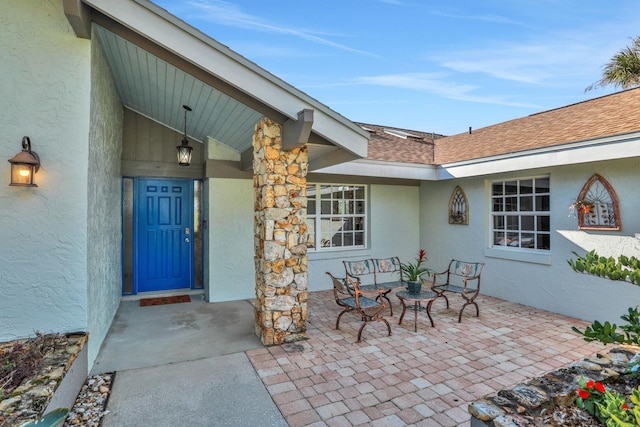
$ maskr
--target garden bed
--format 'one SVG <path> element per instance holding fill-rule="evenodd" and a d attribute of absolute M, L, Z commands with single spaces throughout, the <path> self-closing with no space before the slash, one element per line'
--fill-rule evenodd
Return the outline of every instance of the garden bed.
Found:
<path fill-rule="evenodd" d="M 39 419 L 42 415 L 56 408 L 72 408 L 80 390 L 86 379 L 87 367 L 87 335 L 83 333 L 65 334 L 44 334 L 36 333 L 34 337 L 0 344 L 0 426 L 14 426 Z"/>
<path fill-rule="evenodd" d="M 640 384 L 640 379 L 627 374 L 627 367 L 631 359 L 640 353 L 640 348 L 633 346 L 612 347 L 608 353 L 599 353 L 569 366 L 549 373 L 516 386 L 509 390 L 502 390 L 496 394 L 469 404 L 469 412 L 472 416 L 471 427 L 561 426 L 582 427 L 599 427 L 604 425 L 586 411 L 576 406 L 577 390 L 580 378 L 600 382 L 612 391 L 616 391 L 622 396 L 628 397 Z"/>

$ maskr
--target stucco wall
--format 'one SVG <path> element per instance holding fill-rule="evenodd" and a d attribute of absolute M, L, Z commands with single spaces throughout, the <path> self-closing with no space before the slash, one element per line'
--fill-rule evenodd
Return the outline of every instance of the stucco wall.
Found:
<path fill-rule="evenodd" d="M 33 335 L 34 331 L 49 332 L 86 330 L 87 326 L 87 213 L 87 170 L 89 121 L 90 61 L 90 42 L 76 37 L 64 15 L 61 1 L 31 0 L 5 0 L 0 3 L 0 91 L 3 103 L 2 119 L 0 123 L 0 302 L 0 341 Z M 33 150 L 39 154 L 42 166 L 36 177 L 37 188 L 9 187 L 10 166 L 7 160 L 21 150 L 21 140 L 24 135 L 30 136 Z"/>
<path fill-rule="evenodd" d="M 88 280 L 87 284 L 88 306 L 88 328 L 90 335 L 88 345 L 88 354 L 89 366 L 92 365 L 119 305 L 122 289 L 122 274 L 121 249 L 122 245 L 120 160 L 122 148 L 123 122 L 123 110 L 121 102 L 117 94 L 115 84 L 99 45 L 96 41 L 92 44 L 91 79 L 91 125 L 89 135 L 88 211 L 88 235 L 87 250 Z"/>
<path fill-rule="evenodd" d="M 208 182 L 208 227 L 206 231 L 208 236 L 209 287 L 208 292 L 210 302 L 217 301 L 224 301 L 255 298 L 254 238 L 253 221 L 254 204 L 252 180 L 240 179 L 216 179 L 210 178 Z"/>
<path fill-rule="evenodd" d="M 255 277 L 253 259 L 253 189 L 251 180 L 233 179 L 208 179 L 208 219 L 209 301 L 220 301 L 255 298 Z M 415 258 L 419 247 L 419 233 L 417 225 L 419 221 L 419 188 L 415 186 L 372 185 L 369 189 L 370 248 L 365 250 L 349 251 L 336 251 L 321 253 L 309 253 L 309 291 L 331 289 L 331 282 L 324 272 L 328 271 L 344 276 L 343 259 L 360 259 L 370 257 L 385 257 L 397 255 L 404 261 Z"/>
<path fill-rule="evenodd" d="M 640 241 L 633 236 L 640 231 L 640 216 L 635 214 L 640 207 L 640 199 L 637 195 L 639 160 L 633 159 L 522 172 L 515 174 L 504 174 L 480 178 L 438 182 L 426 182 L 421 185 L 421 240 L 431 255 L 428 265 L 437 270 L 443 270 L 451 258 L 484 261 L 486 265 L 482 280 L 482 293 L 587 320 L 608 320 L 620 323 L 620 316 L 630 307 L 640 303 L 640 287 L 577 273 L 568 266 L 567 259 L 574 258 L 572 251 L 583 254 L 592 249 L 603 255 L 616 257 L 621 254 L 640 256 Z M 551 187 L 551 250 L 547 264 L 502 258 L 493 251 L 488 251 L 489 195 L 484 180 L 534 176 L 549 174 Z M 619 196 L 622 228 L 619 232 L 578 231 L 577 219 L 569 215 L 569 205 L 574 201 L 584 184 L 595 173 L 600 173 L 613 187 Z M 455 185 L 460 185 L 470 200 L 469 226 L 448 224 L 447 204 Z"/>

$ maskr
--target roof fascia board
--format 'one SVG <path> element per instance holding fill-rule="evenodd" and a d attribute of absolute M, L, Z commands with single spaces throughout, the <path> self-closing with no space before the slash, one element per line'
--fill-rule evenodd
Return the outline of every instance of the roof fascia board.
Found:
<path fill-rule="evenodd" d="M 365 176 L 373 177 L 390 178 L 430 181 L 436 180 L 438 171 L 436 167 L 432 165 L 411 164 L 396 162 L 388 162 L 372 160 L 356 160 L 350 162 L 315 170 L 315 173 Z"/>
<path fill-rule="evenodd" d="M 626 134 L 551 147 L 508 154 L 469 161 L 444 164 L 438 167 L 437 179 L 441 180 L 457 178 L 470 177 L 538 168 L 570 165 L 593 162 L 629 158 L 640 156 L 640 132 Z"/>
<path fill-rule="evenodd" d="M 114 20 L 151 40 L 176 55 L 200 67 L 218 78 L 255 98 L 291 119 L 296 120 L 298 112 L 304 109 L 311 109 L 315 111 L 313 131 L 332 143 L 342 147 L 359 157 L 363 157 L 367 155 L 368 134 L 358 126 L 332 110 L 238 54 L 150 2 L 145 0 L 82 0 L 87 4 Z"/>

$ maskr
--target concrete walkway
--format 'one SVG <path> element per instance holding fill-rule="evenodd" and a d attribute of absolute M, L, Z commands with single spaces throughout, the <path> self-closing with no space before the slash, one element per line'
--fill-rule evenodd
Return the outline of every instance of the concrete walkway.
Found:
<path fill-rule="evenodd" d="M 570 329 L 572 325 L 583 329 L 587 322 L 485 296 L 478 297 L 481 313 L 477 319 L 473 308 L 466 310 L 461 323 L 456 322 L 461 302 L 452 297 L 450 309 L 446 309 L 443 301 L 437 301 L 431 310 L 436 327 L 431 327 L 424 313 L 420 313 L 415 333 L 412 313 L 399 325 L 400 306 L 395 296 L 390 299 L 395 304 L 394 317 L 388 316 L 394 335 L 387 337 L 385 325 L 374 323 L 365 327 L 362 343 L 355 343 L 360 321 L 356 316 L 346 313 L 341 322 L 341 330 L 335 330 L 335 320 L 340 310 L 335 304 L 331 291 L 310 292 L 307 341 L 264 348 L 253 333 L 253 309 L 248 301 L 208 304 L 201 301 L 153 307 L 139 307 L 133 302 L 123 302 L 98 358 L 94 372 L 117 371 L 103 426 L 282 426 L 406 426 L 470 427 L 470 417 L 466 409 L 470 402 L 576 361 L 601 349 L 597 343 L 587 343 Z"/>
<path fill-rule="evenodd" d="M 262 344 L 254 333 L 253 306 L 247 301 L 206 304 L 199 296 L 192 298 L 192 302 L 159 306 L 140 307 L 137 301 L 122 302 L 112 326 L 95 363 L 92 373 L 117 372 L 107 407 L 109 413 L 103 418 L 102 427 L 127 427 L 152 426 L 156 427 L 195 426 L 288 426 L 245 354 L 247 350 L 261 348 Z"/>

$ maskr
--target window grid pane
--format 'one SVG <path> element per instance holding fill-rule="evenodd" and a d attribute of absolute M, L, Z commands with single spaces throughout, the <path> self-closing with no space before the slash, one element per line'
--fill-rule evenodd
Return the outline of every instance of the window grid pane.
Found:
<path fill-rule="evenodd" d="M 366 222 L 366 187 L 362 185 L 343 185 L 307 184 L 308 204 L 307 218 L 308 230 L 307 245 L 309 249 L 318 250 L 324 250 L 334 248 L 363 248 L 366 244 L 365 238 Z M 318 205 L 321 211 L 316 214 Z"/>
<path fill-rule="evenodd" d="M 499 182 L 493 182 L 491 188 L 491 204 L 493 245 L 511 248 L 522 248 L 549 251 L 550 247 L 550 218 L 549 214 L 550 206 L 549 177 L 541 177 Z"/>

